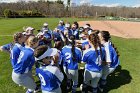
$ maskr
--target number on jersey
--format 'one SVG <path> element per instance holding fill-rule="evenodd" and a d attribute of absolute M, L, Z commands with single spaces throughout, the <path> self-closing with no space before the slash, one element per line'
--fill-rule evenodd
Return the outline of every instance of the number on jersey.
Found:
<path fill-rule="evenodd" d="M 22 52 L 21 50 L 17 63 L 20 63 L 22 58 L 23 58 L 24 54 L 23 50 Z"/>
<path fill-rule="evenodd" d="M 101 57 L 99 54 L 98 56 L 95 63 L 98 65 L 101 65 L 102 62 Z"/>
<path fill-rule="evenodd" d="M 71 53 L 65 53 L 66 58 L 66 62 L 69 63 L 70 63 Z"/>
<path fill-rule="evenodd" d="M 44 77 L 39 73 L 38 75 L 41 81 L 41 83 L 44 87 L 46 84 Z"/>

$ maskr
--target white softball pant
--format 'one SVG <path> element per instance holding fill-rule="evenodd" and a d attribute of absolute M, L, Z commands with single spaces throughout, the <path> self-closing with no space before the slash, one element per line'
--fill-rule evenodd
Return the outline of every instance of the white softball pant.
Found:
<path fill-rule="evenodd" d="M 103 65 L 102 73 L 102 77 L 100 77 L 104 80 L 106 80 L 108 75 L 112 73 L 116 68 L 111 68 L 106 65 L 104 67 Z"/>
<path fill-rule="evenodd" d="M 15 73 L 13 70 L 12 75 L 12 80 L 17 84 L 25 87 L 31 90 L 35 90 L 36 86 L 36 84 L 32 76 L 32 74 L 30 70 L 28 73 L 21 74 Z"/>
<path fill-rule="evenodd" d="M 102 74 L 102 71 L 98 72 L 93 72 L 86 69 L 85 68 L 84 75 L 84 83 L 93 87 L 93 88 L 97 88 L 97 86 Z M 91 84 L 90 82 L 91 80 Z"/>
<path fill-rule="evenodd" d="M 64 65 L 63 67 L 64 71 L 67 76 L 68 79 L 72 79 L 73 83 L 73 85 L 78 85 L 78 68 L 77 70 L 73 70 L 67 69 Z"/>

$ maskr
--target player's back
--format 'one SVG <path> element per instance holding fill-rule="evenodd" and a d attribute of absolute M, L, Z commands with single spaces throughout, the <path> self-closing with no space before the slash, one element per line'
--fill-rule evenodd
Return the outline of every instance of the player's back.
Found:
<path fill-rule="evenodd" d="M 49 91 L 49 92 L 54 90 L 60 87 L 62 81 L 64 77 L 63 75 L 58 68 L 59 67 L 49 65 L 48 66 L 44 66 L 36 69 L 36 72 L 39 77 L 41 81 L 41 89 L 44 91 Z"/>
<path fill-rule="evenodd" d="M 11 51 L 11 53 L 10 55 L 12 67 L 14 68 L 14 67 L 17 62 L 21 51 L 23 47 L 19 44 L 17 43 L 16 42 Z"/>
<path fill-rule="evenodd" d="M 33 49 L 28 47 L 26 47 L 22 48 L 22 51 L 21 51 L 17 62 L 14 67 L 14 71 L 17 73 L 26 73 L 31 70 L 34 63 L 35 62 L 34 53 Z"/>
<path fill-rule="evenodd" d="M 78 62 L 80 62 L 82 58 L 82 53 L 81 53 L 81 49 L 78 48 L 76 47 L 74 48 L 74 51 L 75 51 L 74 55 L 73 55 L 73 52 L 72 52 L 72 46 L 69 45 L 69 46 L 66 45 L 66 46 L 65 46 L 62 48 L 62 58 L 63 58 L 63 64 L 64 66 L 67 66 L 68 69 L 72 69 L 72 70 L 75 70 L 78 69 Z M 73 60 L 74 57 L 74 60 Z M 75 56 L 73 57 L 73 56 Z"/>
<path fill-rule="evenodd" d="M 91 48 L 88 49 L 84 51 L 82 61 L 86 63 L 85 68 L 90 71 L 94 71 L 92 72 L 97 71 L 101 71 L 102 69 L 102 60 L 104 60 L 105 54 L 104 48 L 102 48 L 102 56 L 100 51 L 98 47 L 97 51 L 97 53 L 95 49 Z M 97 54 L 98 52 L 98 56 Z"/>
<path fill-rule="evenodd" d="M 111 45 L 108 41 L 105 46 L 105 50 L 110 52 L 109 53 L 108 55 L 107 53 L 107 58 L 105 59 L 109 60 L 110 58 L 111 66 L 112 67 L 117 67 L 118 66 L 120 62 L 119 63 L 119 58 L 116 52 L 116 51 L 112 45 L 112 43 Z"/>

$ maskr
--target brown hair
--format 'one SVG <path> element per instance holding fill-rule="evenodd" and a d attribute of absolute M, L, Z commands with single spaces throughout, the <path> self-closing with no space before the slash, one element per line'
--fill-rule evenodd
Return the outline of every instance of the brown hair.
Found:
<path fill-rule="evenodd" d="M 101 60 L 102 58 L 102 53 L 101 44 L 98 36 L 96 32 L 94 32 L 89 35 L 89 40 L 93 45 L 95 49 L 97 58 L 99 54 L 97 50 L 98 46 L 100 48 Z"/>
<path fill-rule="evenodd" d="M 58 41 L 56 42 L 55 43 L 55 44 L 54 48 L 58 48 L 56 49 L 61 50 L 62 46 L 62 41 Z"/>
<path fill-rule="evenodd" d="M 71 41 L 68 40 L 68 38 L 66 38 L 66 45 L 67 45 L 71 44 L 72 46 L 71 50 L 72 54 L 72 59 L 74 62 L 76 58 L 75 57 L 75 36 L 73 35 L 72 34 L 69 38 Z"/>
<path fill-rule="evenodd" d="M 107 31 L 102 31 L 100 32 L 104 40 L 107 42 L 111 39 L 110 33 Z"/>
<path fill-rule="evenodd" d="M 107 43 L 109 40 L 112 46 L 115 50 L 117 54 L 117 56 L 119 56 L 119 52 L 117 48 L 118 47 L 114 47 L 116 46 L 111 42 L 111 37 L 109 32 L 107 31 L 102 31 L 100 32 L 103 38 Z"/>
<path fill-rule="evenodd" d="M 39 57 L 46 52 L 44 51 L 47 51 L 48 47 L 47 45 L 44 45 L 37 47 L 34 52 L 34 56 L 37 57 Z"/>
<path fill-rule="evenodd" d="M 77 23 L 76 21 L 72 24 L 76 25 L 76 29 L 80 28 L 79 27 L 78 21 Z"/>
<path fill-rule="evenodd" d="M 20 32 L 16 32 L 18 33 L 15 33 L 13 37 L 14 41 L 14 43 L 18 43 L 19 41 L 18 42 L 19 38 L 20 38 L 24 35 Z"/>
<path fill-rule="evenodd" d="M 88 36 L 88 33 L 87 32 L 83 32 L 81 33 Z"/>
<path fill-rule="evenodd" d="M 72 59 L 74 62 L 76 58 L 75 57 L 75 36 L 73 34 L 71 37 L 70 35 L 70 40 L 72 40 L 72 42 L 70 42 L 72 46 L 72 50 L 71 48 L 72 54 Z"/>
<path fill-rule="evenodd" d="M 33 44 L 38 42 L 38 38 L 34 36 L 29 36 L 29 37 L 26 42 L 26 45 L 30 45 L 29 44 L 32 46 L 35 45 Z"/>

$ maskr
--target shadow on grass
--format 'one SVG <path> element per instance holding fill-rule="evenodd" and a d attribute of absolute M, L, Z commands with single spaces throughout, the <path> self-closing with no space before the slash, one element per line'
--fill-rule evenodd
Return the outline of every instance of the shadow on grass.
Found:
<path fill-rule="evenodd" d="M 120 67 L 119 65 L 114 72 L 108 76 L 107 80 L 107 84 L 105 88 L 104 87 L 104 92 L 102 93 L 107 93 L 112 90 L 115 89 L 117 89 L 123 85 L 128 84 L 131 82 L 132 78 L 128 70 L 122 69 L 121 65 Z M 84 70 L 79 70 L 79 83 L 78 87 L 80 87 L 80 84 L 84 83 L 83 82 L 83 76 Z M 65 78 L 63 81 L 63 83 L 61 87 L 62 87 L 62 93 L 72 93 L 66 90 L 66 75 Z M 78 89 L 76 93 L 81 93 L 80 89 Z"/>
<path fill-rule="evenodd" d="M 113 89 L 116 89 L 122 86 L 122 85 L 129 84 L 131 82 L 132 78 L 128 70 L 122 69 L 121 65 L 120 67 L 119 65 L 114 72 L 108 76 L 107 80 L 107 84 L 105 88 L 104 89 L 104 93 L 107 93 Z"/>
<path fill-rule="evenodd" d="M 104 92 L 102 93 L 107 93 L 113 89 L 117 89 L 123 85 L 128 84 L 130 83 L 132 78 L 128 70 L 122 69 L 121 65 L 120 67 L 119 65 L 114 72 L 108 76 L 107 80 L 107 84 L 105 88 L 104 87 Z M 67 86 L 66 81 L 67 81 L 65 73 L 64 76 L 65 77 L 61 85 L 62 93 L 71 93 L 70 90 L 67 90 Z M 83 82 L 83 78 L 84 70 L 81 70 L 80 68 L 79 73 L 79 82 L 78 89 L 76 93 L 81 93 L 80 89 L 79 88 L 80 86 Z M 40 84 L 40 81 L 36 82 L 39 88 Z M 63 71 L 62 69 L 63 74 L 64 72 Z"/>

